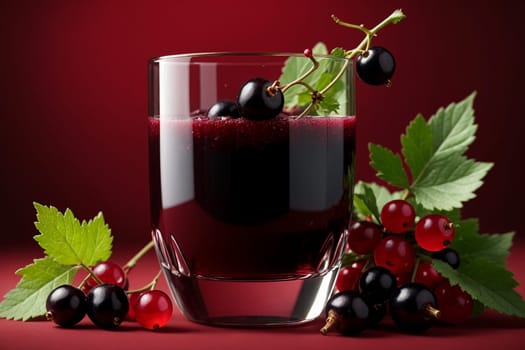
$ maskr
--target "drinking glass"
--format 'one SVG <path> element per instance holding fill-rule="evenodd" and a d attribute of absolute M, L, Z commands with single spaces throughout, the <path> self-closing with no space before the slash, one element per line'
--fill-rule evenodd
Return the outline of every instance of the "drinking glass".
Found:
<path fill-rule="evenodd" d="M 351 61 L 331 56 L 315 56 L 320 65 L 308 79 L 322 79 L 322 69 L 336 65 L 346 68 L 338 78 L 336 99 L 340 102 L 337 112 L 330 115 L 314 115 L 318 109 L 312 108 L 303 116 L 298 116 L 300 109 L 290 105 L 304 96 L 305 85 L 299 84 L 285 92 L 285 108 L 278 116 L 262 120 L 227 117 L 207 117 L 207 109 L 219 100 L 236 100 L 241 86 L 250 79 L 261 78 L 277 81 L 285 64 L 295 61 L 299 76 L 312 65 L 311 60 L 300 54 L 268 53 L 197 53 L 158 57 L 149 61 L 149 156 L 152 235 L 160 264 L 179 309 L 190 320 L 209 325 L 232 326 L 263 326 L 300 324 L 315 319 L 323 312 L 325 304 L 332 292 L 345 248 L 352 201 L 355 139 L 354 80 Z"/>

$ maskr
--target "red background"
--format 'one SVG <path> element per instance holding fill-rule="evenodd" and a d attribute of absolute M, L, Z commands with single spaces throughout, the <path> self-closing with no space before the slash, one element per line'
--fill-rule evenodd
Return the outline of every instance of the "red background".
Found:
<path fill-rule="evenodd" d="M 474 0 L 393 1 L 389 0 L 357 1 L 347 0 L 301 1 L 268 0 L 255 2 L 236 0 L 210 1 L 115 1 L 3 0 L 0 5 L 0 117 L 0 155 L 2 162 L 0 173 L 2 244 L 32 244 L 31 237 L 35 234 L 33 201 L 56 206 L 61 210 L 70 207 L 78 217 L 90 218 L 102 210 L 116 237 L 116 244 L 139 239 L 144 242 L 148 234 L 147 145 L 146 121 L 147 109 L 147 59 L 159 55 L 197 51 L 301 51 L 322 40 L 329 46 L 353 47 L 363 38 L 359 32 L 335 25 L 330 19 L 332 12 L 344 20 L 373 26 L 396 8 L 402 8 L 409 18 L 382 31 L 373 43 L 390 48 L 398 62 L 392 88 L 379 88 L 357 83 L 357 108 L 359 120 L 358 179 L 372 180 L 374 174 L 368 165 L 367 143 L 372 141 L 400 150 L 399 134 L 419 111 L 428 117 L 440 106 L 463 99 L 474 90 L 478 91 L 475 107 L 479 125 L 478 138 L 468 153 L 474 158 L 495 163 L 476 199 L 466 204 L 465 215 L 480 217 L 483 232 L 525 231 L 520 200 L 525 194 L 521 181 L 522 173 L 516 170 L 522 149 L 523 118 L 522 113 L 524 70 L 520 50 L 524 43 L 524 27 L 520 25 L 524 2 L 510 0 L 494 2 Z"/>
<path fill-rule="evenodd" d="M 408 16 L 407 20 L 383 30 L 374 42 L 391 50 L 397 59 L 397 71 L 391 88 L 378 88 L 357 82 L 357 105 L 359 128 L 357 172 L 359 179 L 372 180 L 374 173 L 368 165 L 367 142 L 377 142 L 399 151 L 399 137 L 410 120 L 419 112 L 428 117 L 440 106 L 463 99 L 474 90 L 478 91 L 475 107 L 479 125 L 478 138 L 468 153 L 474 158 L 495 163 L 476 199 L 468 203 L 464 215 L 480 217 L 483 232 L 525 231 L 522 200 L 525 196 L 521 170 L 523 127 L 522 94 L 525 78 L 522 52 L 525 30 L 522 24 L 525 3 L 520 1 L 440 0 L 415 1 L 403 0 L 244 1 L 240 0 L 119 1 L 97 0 L 2 0 L 0 4 L 0 204 L 2 275 L 1 296 L 14 286 L 18 278 L 10 273 L 41 254 L 31 237 L 35 234 L 33 201 L 73 210 L 78 217 L 90 218 L 102 210 L 115 235 L 115 250 L 119 256 L 128 256 L 122 246 L 138 249 L 149 239 L 147 173 L 147 59 L 166 54 L 200 51 L 301 51 L 322 40 L 330 47 L 341 46 L 351 49 L 362 37 L 360 33 L 333 24 L 330 19 L 332 12 L 344 20 L 372 26 L 396 8 L 402 8 Z M 466 343 L 465 348 L 519 347 L 523 333 L 523 322 L 490 314 L 462 328 L 436 328 L 425 337 L 405 337 L 386 328 L 368 333 L 356 340 L 320 337 L 316 334 L 319 324 L 288 330 L 224 330 L 193 325 L 177 314 L 163 333 L 131 332 L 136 326 L 124 326 L 125 339 L 108 332 L 91 333 L 88 323 L 79 328 L 85 332 L 64 331 L 59 334 L 47 323 L 30 323 L 21 328 L 18 322 L 1 320 L 0 348 L 5 346 L 8 336 L 13 348 L 76 346 L 100 347 L 119 340 L 117 345 L 129 348 L 145 347 L 159 342 L 198 348 L 204 339 L 209 339 L 206 348 L 245 348 L 257 344 L 261 347 L 346 348 L 352 346 L 385 348 L 454 348 Z M 509 263 L 519 282 L 525 282 L 521 245 L 514 249 Z M 156 262 L 150 258 L 139 275 L 146 280 L 156 271 Z M 523 285 L 517 289 L 523 296 Z"/>

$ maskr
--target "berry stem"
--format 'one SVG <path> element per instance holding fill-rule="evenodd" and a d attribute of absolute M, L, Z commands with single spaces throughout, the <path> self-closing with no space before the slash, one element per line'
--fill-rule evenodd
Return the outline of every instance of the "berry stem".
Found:
<path fill-rule="evenodd" d="M 150 250 L 154 247 L 154 242 L 152 239 L 123 266 L 123 270 L 127 273 L 131 270 L 144 255 Z"/>
<path fill-rule="evenodd" d="M 417 272 L 419 266 L 421 261 L 421 257 L 418 256 L 416 259 L 411 276 L 410 282 L 415 282 L 415 280 Z"/>
<path fill-rule="evenodd" d="M 98 284 L 103 284 L 104 282 L 86 265 L 82 263 L 79 265 L 88 272 L 88 276 L 81 282 L 81 287 L 90 277 L 93 278 L 97 283 Z"/>
<path fill-rule="evenodd" d="M 153 280 L 144 286 L 138 289 L 131 290 L 127 292 L 128 294 L 139 293 L 143 292 L 148 291 L 154 290 L 157 284 L 161 274 L 161 270 L 158 271 L 158 272 L 153 279 Z"/>
<path fill-rule="evenodd" d="M 324 88 L 319 92 L 322 94 L 329 90 L 339 79 L 343 75 L 347 68 L 351 59 L 357 54 L 367 50 L 370 45 L 372 38 L 382 29 L 386 26 L 390 24 L 395 24 L 397 23 L 406 17 L 400 9 L 394 11 L 386 18 L 370 30 L 369 30 L 362 25 L 358 26 L 342 21 L 338 18 L 332 15 L 332 19 L 336 22 L 334 23 L 347 27 L 358 29 L 364 32 L 366 35 L 364 39 L 361 42 L 354 50 L 350 50 L 348 55 L 344 56 L 348 59 L 347 60 L 341 69 L 331 82 Z"/>

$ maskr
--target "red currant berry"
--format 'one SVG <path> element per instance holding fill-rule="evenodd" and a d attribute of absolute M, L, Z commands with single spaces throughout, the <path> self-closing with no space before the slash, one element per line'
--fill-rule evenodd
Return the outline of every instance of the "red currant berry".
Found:
<path fill-rule="evenodd" d="M 126 316 L 126 320 L 130 321 L 134 321 L 136 320 L 135 315 L 135 310 L 134 306 L 136 302 L 141 294 L 142 293 L 130 293 L 132 294 L 128 294 L 129 304 L 129 308 L 128 312 Z"/>
<path fill-rule="evenodd" d="M 445 280 L 432 266 L 432 262 L 421 261 L 417 269 L 415 277 L 415 281 L 422 284 L 431 289 L 433 289 L 436 285 Z"/>
<path fill-rule="evenodd" d="M 428 251 L 434 252 L 442 250 L 450 244 L 454 237 L 454 230 L 453 225 L 445 216 L 438 214 L 430 214 L 420 219 L 415 228 L 415 238 L 417 243 L 424 249 Z"/>
<path fill-rule="evenodd" d="M 412 205 L 408 202 L 404 200 L 392 200 L 384 205 L 381 212 L 381 222 L 386 230 L 392 233 L 403 233 L 409 230 L 413 226 L 415 218 L 415 211 Z"/>
<path fill-rule="evenodd" d="M 117 264 L 110 261 L 102 262 L 96 265 L 92 270 L 92 271 L 103 283 L 116 285 L 122 288 L 125 288 L 127 278 L 125 273 L 121 267 Z M 89 291 L 92 288 L 98 284 L 96 280 L 91 278 L 86 281 L 85 288 L 85 292 Z"/>
<path fill-rule="evenodd" d="M 376 266 L 381 266 L 386 268 L 396 275 L 401 275 L 409 273 L 413 268 L 415 263 L 416 257 L 413 247 L 406 239 L 398 236 L 389 236 L 381 240 L 374 251 L 374 259 Z"/>
<path fill-rule="evenodd" d="M 471 317 L 473 310 L 473 301 L 470 295 L 462 290 L 458 285 L 453 286 L 452 287 L 448 281 L 442 281 L 434 290 L 441 313 L 440 318 L 441 321 L 452 324 L 456 324 L 463 323 Z"/>
<path fill-rule="evenodd" d="M 378 225 L 374 223 L 366 221 L 357 221 L 352 224 L 349 229 L 348 240 L 348 245 L 350 249 L 354 252 L 358 254 L 368 254 L 372 252 L 375 248 L 381 239 L 381 231 Z"/>
<path fill-rule="evenodd" d="M 308 49 L 305 49 L 303 53 L 305 57 L 309 58 L 312 57 L 313 54 L 311 49 L 307 48 Z"/>
<path fill-rule="evenodd" d="M 145 328 L 155 330 L 164 326 L 171 318 L 173 310 L 171 300 L 167 294 L 159 290 L 151 290 L 153 291 L 142 292 L 134 304 L 135 318 L 138 323 Z"/>
<path fill-rule="evenodd" d="M 352 290 L 356 290 L 356 284 L 360 277 L 364 266 L 364 261 L 357 261 L 351 265 L 340 268 L 336 282 L 336 289 L 339 291 Z"/>

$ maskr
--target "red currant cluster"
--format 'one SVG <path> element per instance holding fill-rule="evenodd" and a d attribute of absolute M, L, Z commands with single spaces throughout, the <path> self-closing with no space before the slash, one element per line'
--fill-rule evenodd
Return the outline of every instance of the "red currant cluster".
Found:
<path fill-rule="evenodd" d="M 380 213 L 380 225 L 369 220 L 355 222 L 350 226 L 347 248 L 358 258 L 352 264 L 344 267 L 340 270 L 336 283 L 337 292 L 328 303 L 326 309 L 327 323 L 320 332 L 325 333 L 330 329 L 335 329 L 344 334 L 357 332 L 382 320 L 388 310 L 395 324 L 402 330 L 415 333 L 425 330 L 436 320 L 452 324 L 457 324 L 465 321 L 471 316 L 473 309 L 473 299 L 457 285 L 453 286 L 432 267 L 432 259 L 441 259 L 457 270 L 460 260 L 456 251 L 448 247 L 454 238 L 454 226 L 445 215 L 431 214 L 422 217 L 415 223 L 416 214 L 412 205 L 406 200 L 394 200 L 385 204 Z M 362 305 L 357 310 L 356 305 Z"/>
<path fill-rule="evenodd" d="M 123 268 L 114 262 L 106 261 L 98 264 L 92 268 L 90 274 L 83 280 L 78 288 L 68 284 L 62 285 L 54 289 L 49 295 L 46 302 L 46 318 L 63 327 L 72 327 L 83 319 L 86 314 L 97 327 L 104 329 L 112 329 L 118 327 L 124 320 L 135 321 L 145 328 L 155 330 L 165 325 L 171 318 L 173 309 L 171 300 L 167 294 L 160 290 L 154 290 L 159 274 L 155 277 L 153 281 L 143 288 L 132 291 L 128 290 L 128 273 L 130 268 Z"/>

